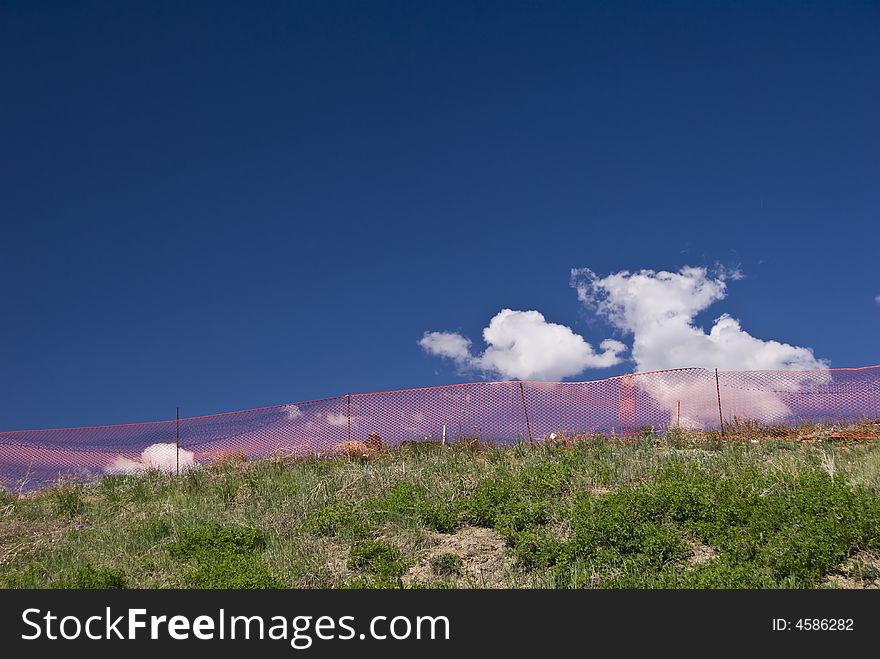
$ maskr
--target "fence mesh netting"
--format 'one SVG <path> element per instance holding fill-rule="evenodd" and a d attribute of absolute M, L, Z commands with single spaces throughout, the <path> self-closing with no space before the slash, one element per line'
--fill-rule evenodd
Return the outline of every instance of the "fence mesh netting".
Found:
<path fill-rule="evenodd" d="M 104 474 L 135 473 L 151 468 L 176 472 L 211 462 L 225 454 L 243 454 L 249 459 L 268 457 L 331 456 L 361 444 L 392 449 L 406 442 L 428 440 L 454 442 L 477 439 L 501 444 L 583 436 L 627 437 L 647 431 L 661 433 L 672 428 L 706 433 L 724 430 L 730 435 L 749 433 L 780 437 L 779 429 L 822 424 L 858 434 L 880 430 L 880 366 L 804 371 L 717 371 L 693 368 L 627 375 L 591 382 L 479 382 L 377 393 L 357 394 L 245 411 L 169 421 L 83 428 L 0 432 L 0 485 L 11 490 L 32 490 L 62 477 L 89 480 Z"/>

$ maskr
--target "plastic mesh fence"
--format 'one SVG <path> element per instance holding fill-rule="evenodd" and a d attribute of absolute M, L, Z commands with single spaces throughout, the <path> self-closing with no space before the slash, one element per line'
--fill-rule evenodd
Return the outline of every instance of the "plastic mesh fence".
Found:
<path fill-rule="evenodd" d="M 333 456 L 355 441 L 392 448 L 407 442 L 428 440 L 454 442 L 475 439 L 503 444 L 521 441 L 542 441 L 554 436 L 628 436 L 649 430 L 658 433 L 675 427 L 704 433 L 725 429 L 729 435 L 764 434 L 775 426 L 797 427 L 806 424 L 851 424 L 880 423 L 880 366 L 808 371 L 714 371 L 693 368 L 628 375 L 590 382 L 480 382 L 377 393 L 357 394 L 259 409 L 179 420 L 179 451 L 176 442 L 178 427 L 174 420 L 138 424 L 0 433 L 0 484 L 9 490 L 29 491 L 63 477 L 90 480 L 107 473 L 136 473 L 151 467 L 172 472 L 211 462 L 225 453 L 243 454 L 249 458 L 272 457 Z"/>

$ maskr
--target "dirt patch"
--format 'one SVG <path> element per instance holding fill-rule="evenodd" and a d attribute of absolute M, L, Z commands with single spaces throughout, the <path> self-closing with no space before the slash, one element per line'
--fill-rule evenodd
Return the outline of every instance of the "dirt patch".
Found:
<path fill-rule="evenodd" d="M 710 546 L 693 539 L 687 541 L 691 548 L 691 553 L 687 560 L 688 563 L 692 565 L 696 565 L 704 563 L 717 557 L 719 552 Z"/>
<path fill-rule="evenodd" d="M 430 546 L 422 554 L 415 565 L 410 568 L 403 579 L 405 583 L 419 582 L 424 583 L 437 581 L 439 577 L 433 572 L 432 559 L 444 554 L 453 554 L 461 560 L 459 574 L 444 578 L 444 581 L 461 588 L 507 588 L 511 582 L 510 577 L 514 562 L 506 553 L 506 540 L 495 530 L 477 527 L 465 527 L 452 534 L 432 533 L 429 542 Z"/>
<path fill-rule="evenodd" d="M 294 587 L 300 588 L 331 588 L 341 583 L 345 583 L 358 576 L 348 568 L 349 549 L 333 540 L 323 539 L 313 547 L 315 564 L 315 568 L 307 574 L 301 576 Z"/>
<path fill-rule="evenodd" d="M 880 553 L 863 551 L 849 559 L 841 568 L 826 578 L 822 585 L 828 588 L 855 589 L 880 589 Z"/>

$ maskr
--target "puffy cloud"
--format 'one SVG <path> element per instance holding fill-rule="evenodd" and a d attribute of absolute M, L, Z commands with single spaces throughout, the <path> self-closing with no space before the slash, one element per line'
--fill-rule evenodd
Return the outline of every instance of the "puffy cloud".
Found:
<path fill-rule="evenodd" d="M 827 362 L 815 357 L 811 349 L 754 337 L 742 329 L 740 322 L 727 314 L 719 315 L 708 332 L 694 324 L 695 316 L 726 296 L 726 282 L 743 278 L 739 270 L 710 273 L 704 268 L 685 267 L 676 272 L 642 270 L 638 272 L 621 271 L 601 278 L 588 269 L 572 269 L 571 283 L 577 290 L 579 299 L 619 329 L 633 336 L 632 357 L 639 372 L 696 367 L 733 371 L 748 370 L 795 370 L 790 377 L 766 386 L 735 374 L 724 375 L 736 392 L 729 396 L 724 416 L 770 420 L 783 419 L 790 413 L 784 397 L 809 385 L 827 381 Z M 673 372 L 635 379 L 636 383 L 671 413 L 682 402 L 682 425 L 697 426 L 717 425 L 713 378 L 697 388 L 691 378 L 682 378 Z"/>
<path fill-rule="evenodd" d="M 472 358 L 470 352 L 471 341 L 467 339 L 459 334 L 450 332 L 438 332 L 426 332 L 419 342 L 420 346 L 431 354 L 450 359 L 461 365 L 467 364 Z"/>
<path fill-rule="evenodd" d="M 880 304 L 880 295 L 879 295 L 874 298 L 874 299 L 876 303 Z"/>
<path fill-rule="evenodd" d="M 589 269 L 572 269 L 572 284 L 577 290 L 579 299 L 594 309 L 619 329 L 633 335 L 632 356 L 640 372 L 692 366 L 736 370 L 819 369 L 828 367 L 825 361 L 815 358 L 811 349 L 754 337 L 741 328 L 739 321 L 726 314 L 719 315 L 708 333 L 693 324 L 695 316 L 726 296 L 726 279 L 736 280 L 741 278 L 739 271 L 710 273 L 704 268 L 685 267 L 676 272 L 644 270 L 634 273 L 623 271 L 600 278 Z"/>
<path fill-rule="evenodd" d="M 505 379 L 538 380 L 555 381 L 576 375 L 588 368 L 608 367 L 621 362 L 619 354 L 626 349 L 621 342 L 606 338 L 600 345 L 601 352 L 595 352 L 592 346 L 566 326 L 548 322 L 539 311 L 518 311 L 503 308 L 483 331 L 483 337 L 488 346 L 482 354 L 471 354 L 471 342 L 460 334 L 447 332 L 426 332 L 418 344 L 430 354 L 450 359 L 461 367 L 499 375 Z"/>
<path fill-rule="evenodd" d="M 149 446 L 142 451 L 140 461 L 130 459 L 121 455 L 116 458 L 105 468 L 105 472 L 111 474 L 137 474 L 152 469 L 170 473 L 176 472 L 178 465 L 181 472 L 202 466 L 194 459 L 194 453 L 181 448 L 178 454 L 176 443 L 157 443 Z"/>

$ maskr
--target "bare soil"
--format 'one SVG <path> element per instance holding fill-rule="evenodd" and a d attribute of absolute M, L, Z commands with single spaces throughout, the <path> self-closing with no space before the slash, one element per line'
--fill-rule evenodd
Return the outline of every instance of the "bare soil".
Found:
<path fill-rule="evenodd" d="M 449 578 L 449 582 L 456 587 L 507 588 L 511 582 L 509 576 L 513 570 L 513 560 L 506 555 L 506 541 L 500 534 L 491 529 L 467 526 L 462 528 L 451 534 L 432 533 L 428 543 L 430 545 L 419 558 L 416 564 L 409 569 L 403 579 L 404 583 L 437 581 L 437 577 L 431 566 L 431 559 L 442 554 L 456 554 L 462 562 L 460 575 Z"/>

